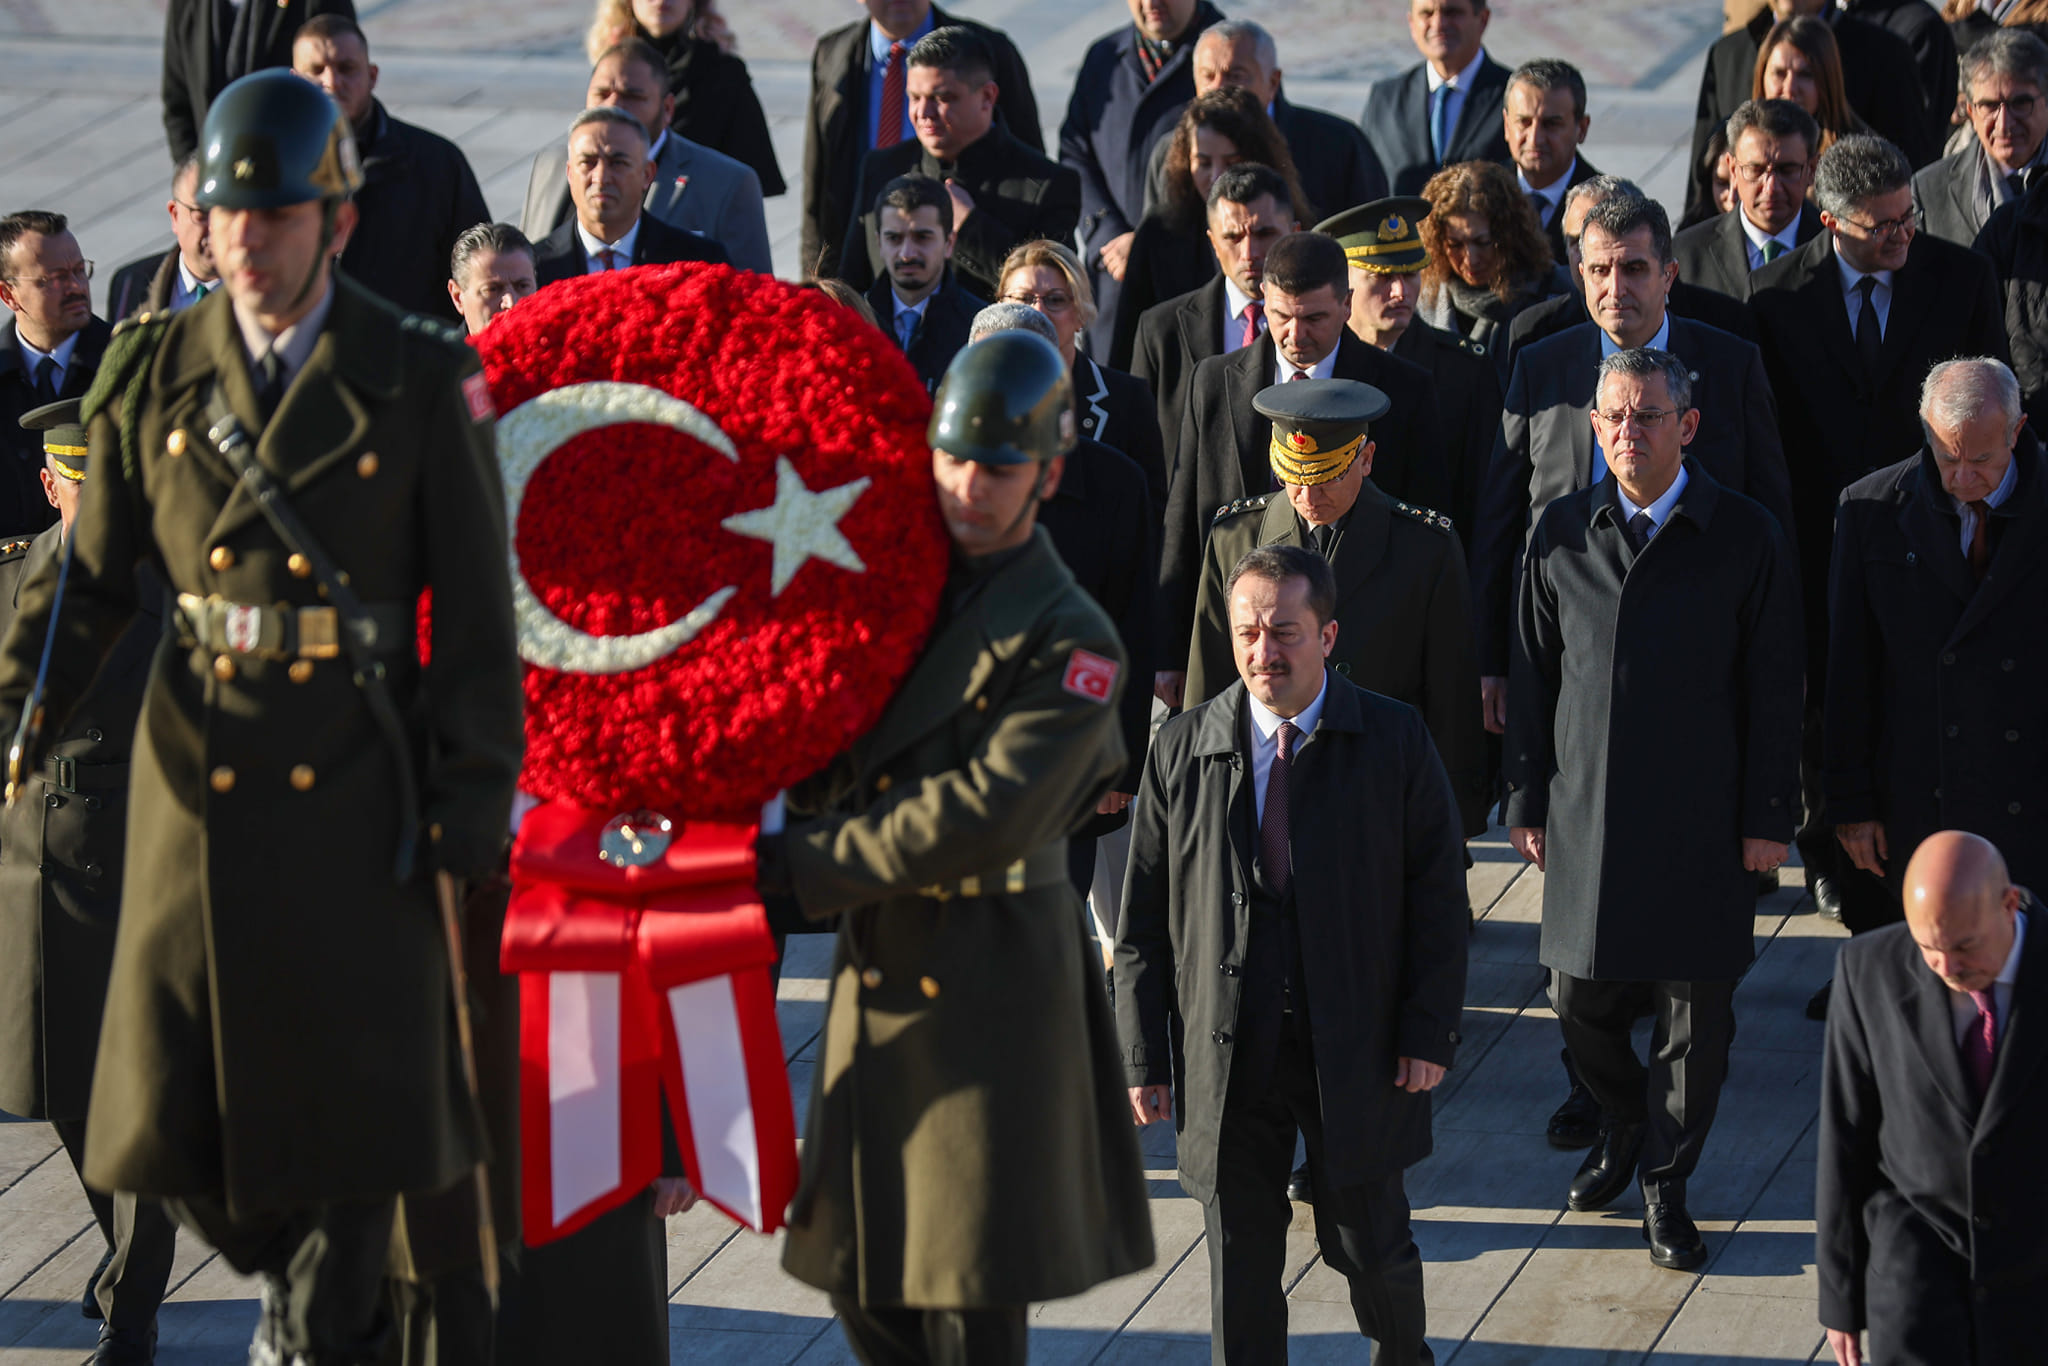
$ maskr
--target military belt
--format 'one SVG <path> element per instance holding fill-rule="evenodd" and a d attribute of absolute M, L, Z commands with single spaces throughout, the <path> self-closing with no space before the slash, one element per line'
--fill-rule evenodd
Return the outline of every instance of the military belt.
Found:
<path fill-rule="evenodd" d="M 335 659 L 343 654 L 342 618 L 333 606 L 295 608 L 240 604 L 214 596 L 179 593 L 175 617 L 182 645 L 200 645 L 211 651 L 251 654 L 270 659 Z M 347 619 L 363 647 L 385 654 L 401 653 L 413 646 L 414 610 L 406 604 L 371 604 L 360 618 Z"/>
<path fill-rule="evenodd" d="M 918 895 L 943 902 L 957 897 L 974 897 L 1003 894 L 1018 894 L 1028 890 L 1067 881 L 1069 877 L 1066 842 L 1062 840 L 1043 847 L 995 872 L 965 877 L 958 881 L 918 888 Z"/>

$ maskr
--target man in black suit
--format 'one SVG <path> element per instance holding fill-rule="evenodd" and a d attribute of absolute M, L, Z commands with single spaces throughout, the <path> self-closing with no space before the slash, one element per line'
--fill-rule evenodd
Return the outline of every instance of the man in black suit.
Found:
<path fill-rule="evenodd" d="M 975 315 L 986 305 L 954 282 L 950 268 L 954 244 L 952 200 L 941 183 L 923 175 L 906 175 L 884 185 L 874 207 L 884 271 L 866 293 L 880 327 L 899 345 L 931 393 L 956 353 L 966 345 Z"/>
<path fill-rule="evenodd" d="M 1571 188 L 1602 173 L 1579 154 L 1590 127 L 1583 76 L 1575 67 L 1559 59 L 1545 58 L 1524 63 L 1512 72 L 1504 96 L 1504 133 L 1520 189 L 1530 201 L 1551 244 L 1554 260 L 1563 261 L 1567 255 L 1563 231 L 1565 195 Z"/>
<path fill-rule="evenodd" d="M 1207 206 L 1207 234 L 1221 271 L 1208 285 L 1151 307 L 1140 316 L 1130 372 L 1149 384 L 1156 399 L 1160 432 L 1175 435 L 1167 450 L 1170 459 L 1187 399 L 1187 384 L 1200 363 L 1256 343 L 1266 330 L 1261 280 L 1268 251 L 1282 237 L 1299 230 L 1285 180 L 1269 167 L 1239 164 L 1221 173 L 1212 185 Z"/>
<path fill-rule="evenodd" d="M 1864 134 L 1840 139 L 1817 163 L 1814 192 L 1825 231 L 1757 272 L 1750 301 L 1789 459 L 1795 524 L 1791 529 L 1801 554 L 1808 634 L 1809 709 L 1805 757 L 1807 819 L 1798 838 L 1809 891 L 1824 914 L 1841 916 L 1852 926 L 1882 912 L 1883 892 L 1849 873 L 1821 809 L 1821 709 L 1827 661 L 1827 590 L 1838 498 L 1847 485 L 1915 453 L 1922 439 L 1917 407 L 1922 383 L 1935 362 L 1960 356 L 2008 356 L 2003 315 L 1992 267 L 1984 257 L 1914 229 L 1910 165 L 1899 149 Z"/>
<path fill-rule="evenodd" d="M 632 114 L 611 106 L 587 108 L 571 123 L 566 168 L 575 215 L 534 247 L 535 275 L 541 288 L 559 280 L 637 265 L 693 261 L 729 264 L 723 246 L 705 237 L 672 227 L 643 212 L 643 201 L 653 166 L 645 127 Z"/>
<path fill-rule="evenodd" d="M 2048 557 L 2048 463 L 2023 421 L 2019 388 L 2010 370 L 1997 360 L 1967 359 L 1937 364 L 1923 384 L 1920 415 L 1927 442 L 1915 455 L 1852 484 L 1840 500 L 1830 595 L 1831 617 L 1825 715 L 1825 808 L 1836 837 L 1854 864 L 1893 888 L 1897 867 L 1935 829 L 1967 828 L 2011 851 L 2013 873 L 2031 886 L 2048 876 L 2048 734 L 2037 726 L 2040 678 L 2048 671 Z M 1858 933 L 1898 918 L 1898 895 L 1888 889 L 1874 915 L 1850 924 Z"/>
<path fill-rule="evenodd" d="M 1682 280 L 1740 301 L 1750 298 L 1753 272 L 1808 241 L 1820 231 L 1819 213 L 1808 201 L 1819 125 L 1798 105 L 1786 100 L 1745 101 L 1729 118 L 1727 166 L 1739 202 L 1736 208 L 1678 232 L 1673 244 Z"/>
<path fill-rule="evenodd" d="M 1490 18 L 1489 0 L 1408 0 L 1410 35 L 1424 60 L 1398 77 L 1374 83 L 1360 122 L 1397 195 L 1418 194 L 1432 175 L 1443 166 L 1471 160 L 1512 162 L 1504 133 L 1503 104 L 1510 70 L 1485 54 L 1482 41 Z"/>
<path fill-rule="evenodd" d="M 64 215 L 32 209 L 0 217 L 0 302 L 12 315 L 0 328 L 0 535 L 36 534 L 58 518 L 41 484 L 45 458 L 41 436 L 18 425 L 22 415 L 63 398 L 84 397 L 96 374 L 111 333 L 109 325 L 92 313 L 90 291 L 92 263 L 85 259 Z"/>
<path fill-rule="evenodd" d="M 1298 545 L 1267 545 L 1239 560 L 1227 584 L 1237 682 L 1162 727 L 1151 750 L 1134 810 L 1126 900 L 1113 959 L 1116 1006 L 1135 1122 L 1175 1121 L 1181 1187 L 1202 1203 L 1210 1253 L 1213 1361 L 1259 1366 L 1287 1361 L 1287 1296 L 1281 1275 L 1291 1209 L 1282 1196 L 1299 1132 L 1306 1142 L 1318 1241 L 1323 1258 L 1347 1280 L 1358 1330 L 1376 1342 L 1375 1362 L 1427 1364 L 1422 1260 L 1412 1238 L 1402 1170 L 1430 1152 L 1431 1095 L 1455 1057 L 1466 968 L 1468 919 L 1459 811 L 1424 722 L 1412 708 L 1358 687 L 1324 665 L 1339 630 L 1333 573 L 1324 558 Z"/>
<path fill-rule="evenodd" d="M 208 217 L 195 203 L 199 159 L 196 153 L 175 168 L 167 207 L 175 242 L 170 250 L 138 259 L 115 270 L 108 289 L 108 316 L 118 320 L 142 312 L 173 312 L 188 306 L 219 285 L 218 268 L 212 257 Z"/>
<path fill-rule="evenodd" d="M 1134 22 L 1094 41 L 1083 58 L 1060 131 L 1058 159 L 1081 175 L 1080 241 L 1099 315 L 1089 334 L 1090 351 L 1105 355 L 1111 351 L 1119 292 L 1135 230 L 1146 208 L 1146 181 L 1153 146 L 1171 132 L 1183 109 L 1193 98 L 1192 52 L 1200 33 L 1224 17 L 1208 0 L 1127 0 Z"/>
<path fill-rule="evenodd" d="M 1913 183 L 1914 209 L 1922 230 L 1962 246 L 1972 246 L 1985 223 L 2000 206 L 2021 200 L 2032 181 L 2042 178 L 2048 130 L 2048 43 L 2023 29 L 2001 29 L 1969 50 L 1963 60 L 1962 82 L 1974 137 L 1964 148 L 1917 171 Z"/>
<path fill-rule="evenodd" d="M 1002 260 L 1017 244 L 1038 238 L 1071 240 L 1080 212 L 1080 177 L 1020 140 L 997 119 L 993 56 L 988 43 L 972 30 L 958 27 L 937 30 L 920 40 L 908 55 L 907 92 L 916 138 L 868 153 L 861 164 L 854 199 L 861 212 L 848 226 L 840 257 L 840 277 L 864 291 L 882 270 L 874 199 L 882 185 L 913 171 L 943 182 L 953 203 L 954 267 L 965 284 L 984 299 L 996 296 Z"/>
<path fill-rule="evenodd" d="M 2048 1039 L 2040 1018 L 2048 995 L 2048 939 L 2031 891 L 2015 884 L 1996 846 L 1977 835 L 1950 829 L 1930 836 L 1904 870 L 1906 923 L 1854 939 L 1841 950 L 1823 1067 L 1816 1196 L 1819 1315 L 1837 1366 L 2015 1366 L 2040 1360 L 2040 1308 L 2048 1287 L 2041 1231 L 2048 1222 L 2048 1185 L 2039 1178 L 2039 1138 L 2048 1123 L 2048 1092 L 2038 1083 Z"/>
<path fill-rule="evenodd" d="M 1028 71 L 1013 42 L 999 30 L 948 14 L 924 0 L 863 0 L 869 18 L 829 31 L 818 40 L 812 55 L 810 93 L 806 111 L 800 274 L 814 278 L 837 277 L 840 267 L 839 253 L 850 220 L 856 215 L 855 183 L 866 152 L 914 138 L 907 96 L 907 55 L 919 40 L 938 28 L 965 27 L 978 33 L 991 49 L 998 108 L 1010 132 L 1032 149 L 1043 148 L 1043 134 Z M 891 105 L 900 115 L 893 127 L 883 127 L 882 107 Z"/>
<path fill-rule="evenodd" d="M 1643 1230 L 1654 1264 L 1688 1272 L 1704 1264 L 1707 1250 L 1688 1212 L 1688 1185 L 1714 1117 L 1734 1032 L 1732 993 L 1753 959 L 1755 877 L 1785 860 L 1796 819 L 1802 659 L 1779 644 L 1800 629 L 1796 561 L 1774 514 L 1720 482 L 1683 450 L 1705 423 L 1692 400 L 1691 364 L 1666 350 L 1631 347 L 1600 361 L 1591 420 L 1609 477 L 1550 502 L 1531 537 L 1520 589 L 1505 765 L 1507 822 L 1514 848 L 1545 874 L 1539 960 L 1552 971 L 1551 996 L 1576 1070 L 1601 1105 L 1598 1140 L 1569 1187 L 1571 1210 L 1602 1209 L 1636 1183 L 1646 1204 Z M 1647 1004 L 1653 1021 L 1648 1068 L 1634 1049 L 1630 1029 Z"/>
<path fill-rule="evenodd" d="M 326 91 L 352 124 L 362 164 L 363 184 L 354 197 L 359 219 L 338 264 L 352 278 L 405 311 L 459 321 L 446 290 L 448 266 L 456 239 L 469 228 L 491 220 L 481 190 L 463 152 L 449 139 L 391 117 L 374 94 L 379 68 L 370 61 L 366 36 L 351 17 L 321 14 L 302 26 L 291 47 L 293 70 Z"/>
<path fill-rule="evenodd" d="M 1938 150 L 1947 139 L 1958 93 L 1959 45 L 1964 26 L 1961 22 L 1952 29 L 1941 8 L 1924 0 L 1835 0 L 1842 12 L 1880 26 L 1903 39 L 1914 56 L 1927 109 L 1929 146 Z M 1978 9 L 2011 9 L 2010 0 L 1991 0 Z"/>
<path fill-rule="evenodd" d="M 1688 215 L 1711 198 L 1704 157 L 1713 134 L 1738 106 L 1752 97 L 1754 72 L 1762 39 L 1776 21 L 1798 15 L 1815 16 L 1830 24 L 1840 53 L 1847 101 L 1874 131 L 1900 147 L 1916 166 L 1934 160 L 1939 154 L 1913 52 L 1901 38 L 1878 25 L 1842 13 L 1828 0 L 1773 0 L 1745 26 L 1723 35 L 1709 50 L 1702 79 L 1692 143 L 1686 206 Z"/>
<path fill-rule="evenodd" d="M 1261 293 L 1271 330 L 1248 347 L 1201 362 L 1190 381 L 1186 409 L 1177 425 L 1177 451 L 1168 485 L 1161 574 L 1162 660 L 1180 658 L 1191 641 L 1195 597 L 1207 533 L 1220 508 L 1276 486 L 1269 462 L 1273 426 L 1253 408 L 1253 395 L 1273 384 L 1313 377 L 1359 380 L 1390 396 L 1393 407 L 1375 428 L 1374 485 L 1395 499 L 1434 509 L 1446 503 L 1450 480 L 1441 460 L 1435 386 L 1427 371 L 1359 340 L 1348 329 L 1350 287 L 1345 253 L 1330 237 L 1296 232 L 1276 242 L 1266 259 Z M 1170 667 L 1155 678 L 1155 690 L 1169 706 L 1179 706 L 1185 671 Z"/>
<path fill-rule="evenodd" d="M 162 118 L 172 163 L 179 163 L 199 150 L 199 133 L 209 106 L 228 82 L 254 71 L 291 65 L 291 48 L 297 31 L 309 18 L 326 13 L 355 19 L 353 0 L 265 0 L 252 4 L 224 4 L 217 0 L 170 0 L 166 6 L 161 77 Z"/>

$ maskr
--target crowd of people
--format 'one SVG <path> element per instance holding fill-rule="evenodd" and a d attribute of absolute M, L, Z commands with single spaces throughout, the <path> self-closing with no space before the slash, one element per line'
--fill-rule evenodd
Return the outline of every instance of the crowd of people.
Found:
<path fill-rule="evenodd" d="M 1807 1012 L 1827 1024 L 1819 1164 L 1820 1318 L 1838 1360 L 2023 1362 L 2048 1253 L 2023 1157 L 2047 938 L 2024 950 L 2048 837 L 2048 463 L 2048 47 L 2025 0 L 1736 0 L 1705 61 L 1682 213 L 1590 163 L 1587 82 L 1565 60 L 1495 61 L 1486 0 L 1405 0 L 1418 61 L 1374 87 L 1358 120 L 1291 102 L 1273 34 L 1204 0 L 1130 0 L 1131 22 L 1090 45 L 1050 145 L 1017 44 L 921 0 L 880 0 L 815 45 L 800 184 L 786 183 L 732 32 L 710 0 L 600 0 L 582 112 L 535 160 L 517 224 L 493 221 L 461 149 L 388 110 L 351 0 L 171 0 L 162 80 L 172 247 L 114 270 L 98 317 L 86 250 L 58 204 L 0 216 L 0 508 L 0 718 L 18 741 L 0 859 L 0 1108 L 54 1122 L 109 1247 L 81 1307 L 103 1321 L 96 1362 L 148 1362 L 180 1226 L 265 1280 L 254 1363 L 666 1361 L 661 1219 L 695 1198 L 678 1173 L 556 1245 L 504 1244 L 505 1282 L 440 1234 L 494 1203 L 515 1231 L 516 1158 L 494 1201 L 461 1186 L 483 1145 L 457 1095 L 429 868 L 467 880 L 472 935 L 491 923 L 519 749 L 517 664 L 474 336 L 557 281 L 680 261 L 772 272 L 764 199 L 800 195 L 802 279 L 890 339 L 933 398 L 933 480 L 955 553 L 938 627 L 894 706 L 959 718 L 889 752 L 857 752 L 860 784 L 800 787 L 760 840 L 761 889 L 779 935 L 826 927 L 840 936 L 786 1266 L 829 1294 L 863 1362 L 1022 1362 L 1026 1306 L 1145 1266 L 1152 1250 L 1133 1124 L 1175 1123 L 1182 1188 L 1204 1206 L 1217 1362 L 1285 1361 L 1284 1231 L 1299 1200 L 1382 1360 L 1432 1361 L 1402 1171 L 1430 1151 L 1430 1094 L 1456 1060 L 1469 925 L 1465 845 L 1497 819 L 1544 878 L 1541 944 L 1564 1069 L 1548 1141 L 1587 1154 L 1562 1201 L 1595 1211 L 1639 1190 L 1648 1257 L 1681 1272 L 1709 1260 L 1688 1196 L 1728 1073 L 1756 903 L 1797 848 L 1808 906 L 1855 936 Z M 328 824 L 399 852 L 312 879 L 282 931 L 232 843 L 312 871 Z M 427 587 L 454 622 L 427 672 L 375 627 Z M 298 520 L 232 491 L 298 495 L 314 458 L 378 494 Z M 277 956 L 329 964 L 326 987 L 274 977 Z M 378 1068 L 359 1066 L 364 996 L 378 1001 Z M 974 842 L 976 856 L 922 873 L 945 839 Z"/>

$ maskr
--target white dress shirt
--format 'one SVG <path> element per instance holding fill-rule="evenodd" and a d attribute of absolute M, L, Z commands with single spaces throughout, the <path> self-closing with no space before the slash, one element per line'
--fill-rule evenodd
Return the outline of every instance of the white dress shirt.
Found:
<path fill-rule="evenodd" d="M 1835 257 L 1840 275 L 1852 340 L 1855 336 L 1858 318 L 1861 310 L 1861 294 L 1859 283 L 1867 274 L 1857 270 L 1841 256 L 1838 243 Z M 1872 303 L 1877 314 L 1881 340 L 1888 325 L 1889 309 L 1893 294 L 1893 271 L 1886 270 L 1868 273 L 1878 283 L 1872 294 Z"/>
<path fill-rule="evenodd" d="M 75 350 L 79 334 L 74 333 L 67 337 L 49 352 L 44 352 L 25 340 L 17 327 L 16 340 L 21 350 L 28 379 L 33 384 L 42 361 L 47 357 L 55 360 L 55 369 L 52 378 L 54 388 L 61 393 L 71 357 Z"/>
<path fill-rule="evenodd" d="M 1617 495 L 1622 521 L 1625 527 L 1638 514 L 1647 513 L 1652 523 L 1650 534 L 1652 538 L 1662 530 L 1679 501 L 1690 477 L 1682 463 L 1671 486 L 1648 507 L 1638 507 L 1617 487 Z"/>
<path fill-rule="evenodd" d="M 620 263 L 613 269 L 623 269 L 631 264 L 637 241 L 637 233 L 642 221 L 637 214 L 633 224 L 617 242 L 607 244 L 586 231 L 579 220 L 575 224 L 575 231 L 586 253 L 588 274 L 604 273 L 605 269 L 597 257 L 600 252 L 609 249 L 617 254 Z"/>
<path fill-rule="evenodd" d="M 2014 937 L 2010 952 L 1992 987 L 1992 993 L 1995 1012 L 1995 1038 L 2001 1043 L 2006 1024 L 2009 1019 L 2012 996 L 2018 972 L 2027 925 L 2027 915 L 2019 914 L 2014 917 Z M 1949 991 L 1956 1040 L 1959 1048 L 1968 1033 L 1977 1026 L 1978 1010 L 1969 993 Z"/>
<path fill-rule="evenodd" d="M 1778 242 L 1786 253 L 1795 249 L 1799 219 L 1795 218 L 1778 233 L 1768 234 L 1749 220 L 1746 213 L 1739 206 L 1735 212 L 1744 235 L 1749 268 L 1752 272 L 1764 264 L 1764 243 L 1772 241 Z"/>
<path fill-rule="evenodd" d="M 2018 462 L 2016 458 L 2009 462 L 2005 473 L 1998 486 L 1983 500 L 1991 507 L 1999 507 L 2011 496 L 2016 487 Z M 1974 535 L 1977 515 L 1967 502 L 1951 498 L 1961 520 L 1961 549 L 1967 560 Z"/>
<path fill-rule="evenodd" d="M 1425 109 L 1425 118 L 1434 105 L 1437 90 L 1449 86 L 1443 117 L 1446 146 L 1440 151 L 1447 156 L 1450 150 L 1450 143 L 1454 141 L 1466 96 L 1487 55 L 1482 45 L 1466 67 L 1448 78 L 1440 76 L 1432 64 L 1424 62 L 1428 99 Z M 1429 135 L 1429 125 L 1425 123 L 1425 135 Z"/>
<path fill-rule="evenodd" d="M 218 287 L 218 280 L 201 282 L 191 270 L 180 252 L 177 256 L 176 282 L 173 288 L 168 311 L 175 313 L 198 301 L 203 289 L 208 292 Z"/>
<path fill-rule="evenodd" d="M 1284 718 L 1270 710 L 1247 690 L 1246 696 L 1252 727 L 1250 739 L 1256 822 L 1262 824 L 1268 778 L 1278 747 L 1277 732 L 1284 719 L 1290 721 L 1300 733 L 1293 748 L 1296 759 L 1316 731 L 1327 690 L 1327 673 L 1325 673 L 1315 699 L 1295 717 Z"/>
<path fill-rule="evenodd" d="M 1228 316 L 1225 324 L 1223 342 L 1225 355 L 1240 349 L 1244 346 L 1245 310 L 1254 302 L 1264 303 L 1262 299 L 1256 301 L 1242 290 L 1226 275 L 1224 279 Z"/>
<path fill-rule="evenodd" d="M 1306 371 L 1300 371 L 1279 353 L 1276 345 L 1275 383 L 1286 383 L 1295 380 L 1297 376 L 1313 379 L 1328 379 L 1334 377 L 1334 367 L 1339 348 L 1333 346 L 1332 351 Z"/>
<path fill-rule="evenodd" d="M 1602 448 L 1595 432 L 1593 458 L 1589 475 L 1589 485 L 1597 484 L 1608 475 Z M 1645 344 L 1648 349 L 1669 351 L 1670 315 L 1667 311 L 1657 333 Z M 1602 329 L 1600 333 L 1601 356 L 1603 361 L 1623 349 Z"/>

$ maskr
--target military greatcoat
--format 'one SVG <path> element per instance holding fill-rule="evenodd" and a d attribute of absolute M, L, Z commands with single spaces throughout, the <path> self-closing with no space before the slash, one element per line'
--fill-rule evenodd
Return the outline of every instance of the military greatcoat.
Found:
<path fill-rule="evenodd" d="M 1114 625 L 1076 585 L 1042 529 L 942 623 L 875 729 L 854 746 L 823 815 L 791 823 L 786 842 L 789 881 L 800 907 L 814 919 L 844 912 L 784 1266 L 801 1281 L 870 1305 L 951 1308 L 1007 1306 L 1068 1296 L 1150 1264 L 1154 1256 L 1145 1185 L 1097 957 L 1066 871 L 1064 840 L 1124 767 L 1116 697 L 1130 683 Z M 1010 868 L 1021 859 L 1023 890 L 1011 891 Z"/>
<path fill-rule="evenodd" d="M 521 747 L 520 678 L 508 579 L 506 525 L 488 401 L 474 355 L 437 324 L 411 319 L 341 277 L 313 353 L 265 423 L 240 333 L 224 293 L 116 340 L 86 410 L 96 475 L 85 482 L 46 698 L 60 727 L 138 608 L 135 567 L 149 561 L 174 592 L 247 605 L 317 608 L 322 595 L 207 438 L 215 396 L 254 437 L 255 454 L 367 604 L 404 615 L 431 588 L 436 626 L 431 666 L 422 668 L 408 631 L 390 631 L 380 653 L 411 746 L 425 836 L 418 869 L 401 885 L 395 875 L 400 801 L 396 761 L 342 658 L 290 658 L 266 648 L 210 650 L 179 626 L 152 668 L 134 750 L 126 880 L 92 1098 L 86 1176 L 93 1186 L 163 1197 L 215 1192 L 235 1215 L 444 1186 L 465 1172 L 480 1151 L 475 1117 L 462 1092 L 443 943 L 429 870 L 485 875 L 500 859 Z M 19 614 L 0 649 L 0 726 L 12 727 L 32 683 L 57 581 L 45 572 L 23 587 Z"/>

